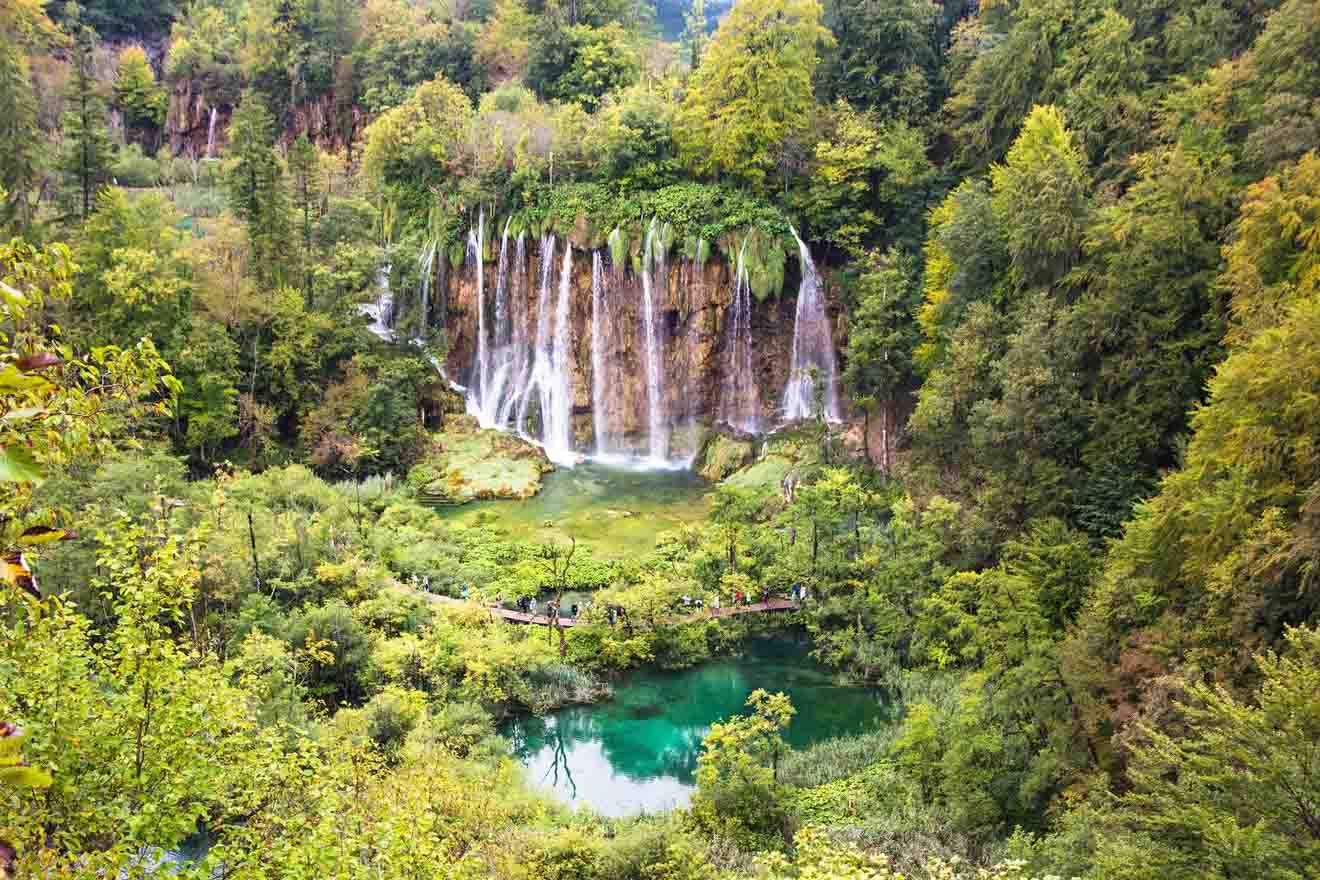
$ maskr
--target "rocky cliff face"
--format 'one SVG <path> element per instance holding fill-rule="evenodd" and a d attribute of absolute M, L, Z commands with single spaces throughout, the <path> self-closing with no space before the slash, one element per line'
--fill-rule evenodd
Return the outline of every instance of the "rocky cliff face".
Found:
<path fill-rule="evenodd" d="M 601 252 L 599 268 L 593 252 L 574 248 L 566 291 L 569 358 L 563 359 L 572 411 L 573 449 L 645 454 L 655 419 L 650 407 L 649 380 L 659 366 L 659 399 L 663 425 L 671 438 L 666 457 L 681 459 L 695 453 L 701 428 L 719 427 L 723 413 L 756 409 L 761 425 L 772 426 L 782 421 L 780 409 L 791 363 L 798 281 L 793 263 L 784 296 L 751 303 L 751 377 L 733 375 L 748 368 L 733 357 L 732 305 L 736 283 L 736 268 L 717 256 L 701 266 L 675 257 L 654 267 L 648 280 L 632 267 L 610 265 L 608 254 Z M 444 273 L 432 320 L 445 322 L 450 346 L 446 366 L 449 376 L 469 386 L 481 386 L 478 326 L 486 327 L 487 359 L 505 340 L 526 339 L 533 350 L 539 334 L 553 340 L 564 272 L 563 240 L 526 241 L 522 264 L 517 264 L 517 247 L 496 245 L 487 250 L 508 260 L 502 273 L 497 259 L 486 263 L 479 276 L 473 261 Z M 650 280 L 656 362 L 648 362 L 645 281 Z M 510 373 L 525 370 L 531 355 L 518 354 Z M 731 406 L 730 394 L 755 397 Z M 545 259 L 545 247 L 555 248 L 551 259 Z"/>

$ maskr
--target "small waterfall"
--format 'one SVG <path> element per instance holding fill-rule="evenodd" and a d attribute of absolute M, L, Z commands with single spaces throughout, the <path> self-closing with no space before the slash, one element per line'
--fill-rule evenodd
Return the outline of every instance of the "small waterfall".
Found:
<path fill-rule="evenodd" d="M 663 344 L 656 325 L 655 294 L 652 272 L 656 265 L 663 267 L 665 255 L 656 253 L 658 228 L 657 221 L 653 218 L 648 228 L 643 251 L 641 271 L 643 294 L 643 325 L 642 330 L 645 346 L 645 360 L 648 396 L 648 417 L 649 457 L 653 463 L 664 463 L 667 458 L 668 436 L 664 408 Z M 665 277 L 662 271 L 658 277 Z"/>
<path fill-rule="evenodd" d="M 372 319 L 372 323 L 368 326 L 369 331 L 385 342 L 394 342 L 395 335 L 392 328 L 394 307 L 393 297 L 390 285 L 391 265 L 387 263 L 378 271 L 377 278 L 378 297 L 374 303 L 361 305 L 359 309 L 361 313 Z"/>
<path fill-rule="evenodd" d="M 215 131 L 217 119 L 217 107 L 213 105 L 210 109 L 207 142 L 205 154 L 205 159 L 213 159 L 215 138 Z"/>
<path fill-rule="evenodd" d="M 728 321 L 728 363 L 721 408 L 721 419 L 732 428 L 750 434 L 760 433 L 760 405 L 758 388 L 752 364 L 751 315 L 752 306 L 749 273 L 744 261 L 747 238 L 739 249 L 735 279 L 735 290 Z"/>
<path fill-rule="evenodd" d="M 430 240 L 419 256 L 419 268 L 420 312 L 419 327 L 416 339 L 421 340 L 425 339 L 430 323 L 430 294 L 434 272 L 436 255 L 439 249 L 438 241 Z"/>
<path fill-rule="evenodd" d="M 605 411 L 605 338 L 604 325 L 606 314 L 604 298 L 602 257 L 599 251 L 594 251 L 592 273 L 592 334 L 591 357 L 592 379 L 592 407 L 595 455 L 599 456 L 609 454 Z"/>
<path fill-rule="evenodd" d="M 537 403 L 541 412 L 542 432 L 544 436 L 544 412 L 547 406 L 547 390 L 553 371 L 550 336 L 551 331 L 550 286 L 556 240 L 552 234 L 541 238 L 541 256 L 540 277 L 537 301 L 537 322 L 534 346 L 531 356 L 531 365 L 525 384 L 518 397 L 516 428 L 518 434 L 525 439 L 533 439 L 528 430 L 528 421 L 532 405 Z M 534 390 L 538 397 L 532 397 Z"/>
<path fill-rule="evenodd" d="M 816 399 L 817 383 L 821 383 L 823 394 L 823 416 L 828 422 L 841 422 L 837 385 L 837 367 L 831 329 L 826 309 L 821 279 L 807 247 L 794 230 L 793 235 L 799 247 L 802 276 L 796 308 L 790 375 L 783 396 L 783 412 L 786 419 L 792 421 L 814 417 L 819 412 Z"/>

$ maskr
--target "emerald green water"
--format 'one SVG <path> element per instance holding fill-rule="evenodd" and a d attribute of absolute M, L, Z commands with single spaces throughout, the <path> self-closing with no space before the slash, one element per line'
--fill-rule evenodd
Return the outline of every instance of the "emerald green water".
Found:
<path fill-rule="evenodd" d="M 807 658 L 805 645 L 769 640 L 750 643 L 743 657 L 713 662 L 677 673 L 645 671 L 633 674 L 615 689 L 614 699 L 597 705 L 567 708 L 546 716 L 518 718 L 503 729 L 532 784 L 545 788 L 563 800 L 611 816 L 658 812 L 687 804 L 694 788 L 694 776 L 701 743 L 712 722 L 743 712 L 746 699 L 755 688 L 787 692 L 798 712 L 785 736 L 795 749 L 832 737 L 870 729 L 885 718 L 886 708 L 877 691 L 836 684 L 829 672 Z"/>
<path fill-rule="evenodd" d="M 640 554 L 654 548 L 657 535 L 702 518 L 707 513 L 709 484 L 689 471 L 651 471 L 586 462 L 573 468 L 560 468 L 544 477 L 541 492 L 527 500 L 496 500 L 470 503 L 443 513 L 450 520 L 468 524 L 483 523 L 500 527 L 514 540 L 565 543 L 570 536 L 602 557 L 621 558 Z"/>

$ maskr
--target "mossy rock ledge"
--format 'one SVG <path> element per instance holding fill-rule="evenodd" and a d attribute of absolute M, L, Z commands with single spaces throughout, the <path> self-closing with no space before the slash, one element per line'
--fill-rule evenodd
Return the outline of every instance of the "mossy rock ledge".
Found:
<path fill-rule="evenodd" d="M 554 466 L 539 447 L 508 434 L 480 428 L 471 416 L 451 418 L 444 431 L 433 435 L 425 460 L 409 472 L 407 482 L 422 503 L 437 507 L 461 505 L 470 501 L 493 499 L 524 499 L 534 496 L 541 488 L 543 475 L 553 470 Z"/>
<path fill-rule="evenodd" d="M 720 482 L 751 463 L 755 454 L 755 445 L 752 440 L 738 438 L 719 433 L 712 433 L 707 438 L 693 464 L 694 469 L 704 478 L 713 482 Z"/>

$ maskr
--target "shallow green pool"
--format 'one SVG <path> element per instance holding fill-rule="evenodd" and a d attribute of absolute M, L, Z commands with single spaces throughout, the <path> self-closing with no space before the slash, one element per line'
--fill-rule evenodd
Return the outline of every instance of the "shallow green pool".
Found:
<path fill-rule="evenodd" d="M 616 688 L 613 700 L 593 706 L 567 708 L 542 718 L 528 717 L 515 720 L 503 728 L 533 784 L 548 789 L 563 800 L 614 816 L 661 811 L 689 803 L 700 745 L 712 722 L 743 712 L 747 696 L 757 688 L 788 693 L 798 713 L 785 737 L 793 747 L 800 747 L 829 738 L 870 729 L 887 717 L 879 692 L 836 684 L 830 673 L 806 657 L 806 647 L 789 641 L 752 641 L 742 658 L 717 661 L 677 673 L 646 671 L 633 674 Z"/>
<path fill-rule="evenodd" d="M 473 502 L 441 513 L 451 520 L 471 524 L 483 522 L 503 528 L 514 540 L 565 542 L 570 536 L 602 557 L 621 558 L 652 550 L 658 535 L 702 518 L 707 510 L 710 484 L 688 471 L 654 471 L 586 463 L 573 468 L 560 468 L 544 477 L 542 490 L 531 499 Z"/>

